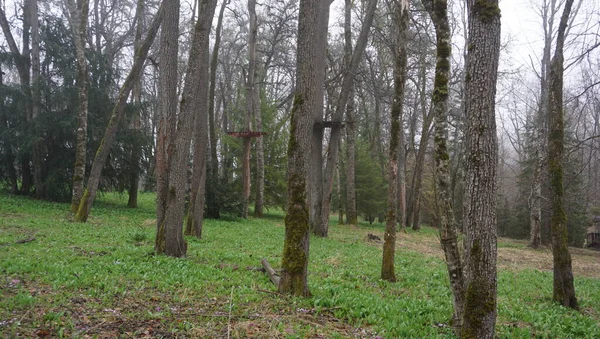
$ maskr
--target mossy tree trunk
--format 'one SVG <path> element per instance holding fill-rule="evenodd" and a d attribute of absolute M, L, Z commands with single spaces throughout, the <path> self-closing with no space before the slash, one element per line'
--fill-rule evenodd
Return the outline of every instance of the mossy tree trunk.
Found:
<path fill-rule="evenodd" d="M 180 0 L 173 0 L 165 3 L 165 19 L 162 24 L 159 51 L 161 63 L 159 69 L 158 93 L 159 111 L 159 117 L 156 146 L 156 187 L 157 194 L 156 203 L 157 225 L 157 235 L 160 234 L 159 229 L 163 223 L 167 204 L 168 188 L 169 159 L 173 149 L 176 130 L 177 94 L 178 74 L 178 45 Z M 164 240 L 157 238 L 156 247 Z"/>
<path fill-rule="evenodd" d="M 550 127 L 548 143 L 548 161 L 551 192 L 551 217 L 550 222 L 554 268 L 553 295 L 553 300 L 562 304 L 563 306 L 578 309 L 578 304 L 575 294 L 571 258 L 568 247 L 568 238 L 567 223 L 564 202 L 563 164 L 564 148 L 564 122 L 563 99 L 563 85 L 564 59 L 563 50 L 565 38 L 565 32 L 574 0 L 567 0 L 559 23 L 555 53 L 550 64 L 550 70 L 549 79 L 550 83 L 549 92 L 549 103 Z"/>
<path fill-rule="evenodd" d="M 146 37 L 139 50 L 136 51 L 135 58 L 132 68 L 120 90 L 116 103 L 111 113 L 110 119 L 104 136 L 100 144 L 95 156 L 87 183 L 87 187 L 79 205 L 75 220 L 79 222 L 86 222 L 97 192 L 100 180 L 102 170 L 107 159 L 113 142 L 116 136 L 118 128 L 124 116 L 126 103 L 134 84 L 140 75 L 148 53 L 160 26 L 163 15 L 163 8 L 161 7 L 156 14 L 154 19 L 148 30 Z"/>
<path fill-rule="evenodd" d="M 446 0 L 422 0 L 423 3 L 429 14 L 435 27 L 437 56 L 432 104 L 435 117 L 435 150 L 434 154 L 435 166 L 435 208 L 436 212 L 435 225 L 439 230 L 441 245 L 445 255 L 449 279 L 452 291 L 454 312 L 452 324 L 456 332 L 460 334 L 464 302 L 464 277 L 462 263 L 458 245 L 457 229 L 453 211 L 450 172 L 450 159 L 447 147 L 448 131 L 447 115 L 449 90 L 448 83 L 450 74 L 451 48 L 451 31 L 448 19 L 448 5 Z"/>
<path fill-rule="evenodd" d="M 308 191 L 309 157 L 311 149 L 311 136 L 313 129 L 314 111 L 319 108 L 318 90 L 316 86 L 324 80 L 318 77 L 319 71 L 314 65 L 319 55 L 325 53 L 317 49 L 326 47 L 318 42 L 322 20 L 328 19 L 322 14 L 329 5 L 329 0 L 301 0 L 299 10 L 298 34 L 296 66 L 296 84 L 290 124 L 290 137 L 288 145 L 287 200 L 285 222 L 285 236 L 283 252 L 281 279 L 278 288 L 280 293 L 289 294 L 306 297 L 310 295 L 307 278 L 310 236 Z"/>
<path fill-rule="evenodd" d="M 500 11 L 497 0 L 468 0 L 468 53 L 466 63 L 466 89 L 465 96 L 467 125 L 466 133 L 466 173 L 463 221 L 465 234 L 465 300 L 461 338 L 494 338 L 497 309 L 497 240 L 496 229 L 498 145 L 495 118 L 495 101 L 500 43 Z"/>
<path fill-rule="evenodd" d="M 70 18 L 70 25 L 76 50 L 77 70 L 78 102 L 76 141 L 76 151 L 73 178 L 73 184 L 71 204 L 71 212 L 76 213 L 80 201 L 83 194 L 86 164 L 87 140 L 88 93 L 88 81 L 87 60 L 85 56 L 85 45 L 87 34 L 89 0 L 78 1 L 76 5 L 73 0 L 67 1 Z"/>
<path fill-rule="evenodd" d="M 203 220 L 205 205 L 206 181 L 208 142 L 208 99 L 210 78 L 209 75 L 209 36 L 216 5 L 216 1 L 210 0 L 205 3 L 204 11 L 201 11 L 197 22 L 202 23 L 201 36 L 197 37 L 195 43 L 201 44 L 200 55 L 190 55 L 190 58 L 198 58 L 198 88 L 193 90 L 196 96 L 196 101 L 192 108 L 195 114 L 193 135 L 194 141 L 193 168 L 191 193 L 190 204 L 188 210 L 185 234 L 201 238 Z"/>
<path fill-rule="evenodd" d="M 407 37 L 408 23 L 410 19 L 409 14 L 409 5 L 407 0 L 402 0 L 397 3 L 395 11 L 395 18 L 398 23 L 394 52 L 395 63 L 394 68 L 394 94 L 391 112 L 391 123 L 389 157 L 387 168 L 388 176 L 388 195 L 386 219 L 386 226 L 384 236 L 383 254 L 381 274 L 382 279 L 390 281 L 396 281 L 394 262 L 396 241 L 396 231 L 398 204 L 398 174 L 399 166 L 398 162 L 404 159 L 398 159 L 399 152 L 398 149 L 401 143 L 399 139 L 403 134 L 399 131 L 403 128 L 402 120 L 407 66 Z"/>
<path fill-rule="evenodd" d="M 378 1 L 376 0 L 369 0 L 366 4 L 365 16 L 362 23 L 361 30 L 357 39 L 355 48 L 352 54 L 349 64 L 344 71 L 341 88 L 338 96 L 336 102 L 335 110 L 332 117 L 332 121 L 341 122 L 343 119 L 346 106 L 353 88 L 355 74 L 362 59 L 369 35 Z M 331 130 L 328 152 L 323 179 L 323 187 L 321 216 L 318 223 L 315 227 L 315 234 L 322 236 L 327 236 L 333 186 L 334 171 L 339 155 L 339 145 L 341 137 L 341 124 L 334 124 Z M 347 214 L 351 207 L 346 206 Z"/>

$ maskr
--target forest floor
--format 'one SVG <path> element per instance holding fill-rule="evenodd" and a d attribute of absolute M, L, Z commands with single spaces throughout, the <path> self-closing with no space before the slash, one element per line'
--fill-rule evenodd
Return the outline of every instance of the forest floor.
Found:
<path fill-rule="evenodd" d="M 68 204 L 43 202 L 0 194 L 0 337 L 143 338 L 406 338 L 453 337 L 448 321 L 451 314 L 450 291 L 436 230 L 424 226 L 420 232 L 399 232 L 396 256 L 397 283 L 390 283 L 379 280 L 382 242 L 368 240 L 369 233 L 383 237 L 383 224 L 338 225 L 332 220 L 329 239 L 311 238 L 309 284 L 313 297 L 306 299 L 279 296 L 265 273 L 258 270 L 261 258 L 267 258 L 276 269 L 281 260 L 284 230 L 282 212 L 275 212 L 262 219 L 238 219 L 206 220 L 202 239 L 188 238 L 188 258 L 177 259 L 153 255 L 155 228 L 153 195 L 141 194 L 139 209 L 125 208 L 127 197 L 116 194 L 103 194 L 95 204 L 87 224 L 73 223 Z M 576 290 L 581 307 L 579 313 L 552 303 L 552 262 L 550 249 L 531 250 L 521 241 L 499 239 L 498 312 L 497 337 L 504 338 L 600 338 L 600 252 L 572 248 Z"/>

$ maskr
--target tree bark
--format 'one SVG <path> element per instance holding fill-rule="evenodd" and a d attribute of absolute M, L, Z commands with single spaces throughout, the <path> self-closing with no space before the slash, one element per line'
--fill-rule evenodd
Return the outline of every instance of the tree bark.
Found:
<path fill-rule="evenodd" d="M 389 158 L 387 167 L 388 175 L 388 194 L 386 222 L 386 226 L 384 236 L 383 255 L 381 277 L 383 280 L 396 281 L 394 266 L 396 239 L 397 209 L 398 211 L 398 182 L 399 158 L 398 160 L 401 132 L 403 128 L 402 119 L 403 104 L 405 93 L 405 86 L 407 66 L 407 34 L 409 18 L 409 5 L 407 0 L 403 0 L 396 3 L 395 14 L 395 18 L 398 23 L 394 52 L 395 63 L 394 68 L 394 94 L 391 113 L 391 124 Z"/>
<path fill-rule="evenodd" d="M 450 174 L 450 156 L 447 148 L 448 128 L 447 115 L 449 90 L 448 81 L 450 74 L 451 50 L 451 31 L 448 19 L 447 0 L 422 0 L 435 27 L 437 56 L 434 87 L 432 98 L 432 104 L 435 117 L 435 175 L 436 211 L 435 226 L 439 229 L 441 245 L 445 255 L 449 279 L 452 291 L 454 312 L 452 325 L 457 333 L 460 333 L 464 306 L 464 277 L 461 256 L 459 251 L 456 224 L 452 204 L 452 198 Z"/>
<path fill-rule="evenodd" d="M 28 13 L 30 17 L 31 29 L 31 77 L 32 86 L 31 90 L 32 108 L 32 117 L 34 136 L 35 140 L 33 143 L 33 156 L 34 174 L 35 196 L 38 200 L 45 196 L 45 188 L 43 175 L 44 167 L 44 154 L 43 139 L 40 121 L 41 103 L 41 88 L 42 86 L 40 72 L 40 38 L 38 14 L 38 0 L 29 0 L 25 2 L 29 7 Z"/>
<path fill-rule="evenodd" d="M 165 2 L 164 9 L 165 18 L 162 24 L 159 53 L 161 62 L 159 69 L 158 99 L 159 103 L 159 120 L 156 145 L 156 172 L 157 196 L 156 200 L 157 222 L 157 235 L 161 225 L 163 224 L 167 205 L 169 177 L 169 160 L 173 150 L 176 128 L 178 65 L 179 10 L 180 6 L 180 0 L 174 0 Z M 157 237 L 155 246 L 157 250 L 159 238 Z"/>
<path fill-rule="evenodd" d="M 10 27 L 5 14 L 2 8 L 0 8 L 0 25 L 9 48 L 14 60 L 19 76 L 21 90 L 25 99 L 25 121 L 29 122 L 32 120 L 33 108 L 32 91 L 30 85 L 30 77 L 29 73 L 30 63 L 30 22 L 31 16 L 28 14 L 29 6 L 24 6 L 22 40 L 22 52 L 19 51 L 13 36 L 10 30 Z M 21 157 L 21 185 L 20 194 L 29 194 L 31 186 L 30 153 L 26 152 Z"/>
<path fill-rule="evenodd" d="M 202 232 L 202 227 L 205 204 L 206 182 L 206 163 L 208 147 L 208 99 L 210 78 L 209 77 L 209 37 L 217 1 L 215 0 L 207 0 L 201 4 L 201 9 L 198 21 L 202 26 L 201 30 L 194 33 L 199 35 L 194 37 L 194 43 L 200 44 L 200 55 L 190 55 L 190 58 L 198 58 L 198 87 L 193 89 L 196 101 L 193 108 L 195 112 L 194 123 L 194 146 L 193 167 L 192 184 L 190 204 L 188 211 L 185 234 L 201 238 Z"/>
<path fill-rule="evenodd" d="M 300 0 L 299 11 L 298 35 L 297 50 L 296 85 L 290 125 L 290 136 L 288 147 L 287 200 L 285 222 L 285 237 L 283 253 L 281 279 L 278 289 L 280 293 L 308 297 L 310 294 L 307 281 L 307 274 L 309 251 L 309 202 L 307 193 L 309 156 L 311 149 L 311 135 L 313 128 L 315 110 L 319 109 L 318 87 L 322 80 L 318 75 L 320 71 L 314 66 L 318 56 L 323 54 L 325 46 L 319 43 L 318 38 L 321 21 L 325 19 L 321 14 L 329 5 L 329 0 Z"/>
<path fill-rule="evenodd" d="M 212 203 L 211 205 L 207 206 L 207 215 L 210 217 L 216 218 L 220 217 L 220 207 L 215 200 L 214 197 L 219 174 L 219 163 L 217 153 L 217 131 L 216 116 L 215 103 L 216 77 L 218 65 L 222 26 L 225 9 L 229 3 L 229 0 L 227 0 L 222 3 L 219 14 L 215 34 L 215 41 L 211 58 L 210 72 L 209 103 L 209 125 L 210 157 L 211 161 L 210 172 L 208 176 L 213 181 L 213 185 L 211 189 L 208 189 L 206 193 Z"/>
<path fill-rule="evenodd" d="M 137 203 L 139 183 L 140 167 L 140 163 L 142 152 L 140 141 L 141 135 L 141 104 L 142 86 L 141 77 L 139 77 L 133 87 L 132 92 L 134 107 L 134 115 L 132 125 L 133 142 L 131 146 L 130 168 L 128 194 L 128 202 L 127 206 L 130 208 L 137 208 Z M 145 0 L 138 0 L 136 11 L 138 18 L 134 44 L 135 50 L 139 49 L 142 39 L 142 32 L 144 24 Z"/>
<path fill-rule="evenodd" d="M 87 37 L 87 14 L 89 10 L 89 0 L 84 0 L 78 1 L 76 6 L 73 0 L 65 1 L 69 11 L 71 20 L 70 24 L 76 50 L 77 66 L 77 76 L 78 96 L 79 102 L 77 120 L 76 143 L 76 151 L 73 178 L 73 185 L 71 205 L 71 212 L 76 213 L 83 194 L 86 164 L 87 140 L 88 93 L 88 79 L 87 60 L 85 56 L 85 44 Z"/>
<path fill-rule="evenodd" d="M 82 198 L 76 215 L 75 220 L 79 222 L 86 222 L 97 192 L 100 180 L 101 173 L 117 133 L 118 127 L 122 120 L 125 113 L 125 106 L 130 93 L 136 80 L 140 75 L 144 63 L 149 50 L 156 35 L 162 19 L 163 11 L 162 6 L 157 13 L 147 33 L 147 35 L 140 49 L 136 53 L 134 63 L 130 72 L 121 88 L 117 101 L 111 113 L 111 116 L 105 134 L 96 153 L 87 183 L 87 187 Z"/>
<path fill-rule="evenodd" d="M 554 268 L 553 295 L 553 300 L 562 304 L 563 306 L 578 309 L 578 304 L 575 294 L 571 258 L 568 247 L 568 235 L 566 214 L 564 204 L 563 164 L 564 148 L 564 123 L 563 100 L 563 87 L 564 57 L 563 52 L 565 36 L 565 32 L 574 0 L 566 0 L 558 29 L 555 53 L 550 64 L 549 108 L 550 122 L 550 131 L 548 141 L 548 160 L 551 191 L 551 218 L 550 222 Z"/>
<path fill-rule="evenodd" d="M 346 177 L 346 195 L 347 217 L 348 224 L 356 225 L 358 221 L 356 206 L 355 166 L 356 164 L 356 128 L 354 114 L 354 86 L 353 84 L 349 94 L 348 101 L 346 105 L 346 152 L 347 156 Z M 351 19 L 352 15 L 352 0 L 345 0 L 344 17 L 345 17 L 344 26 L 345 50 L 344 57 L 345 67 L 350 68 L 352 56 L 352 23 Z"/>
<path fill-rule="evenodd" d="M 341 123 L 350 93 L 353 86 L 355 73 L 362 58 L 368 39 L 369 32 L 373 21 L 374 15 L 377 5 L 378 0 L 369 0 L 360 33 L 353 52 L 349 67 L 345 70 L 339 95 L 336 102 L 336 108 L 331 121 L 333 121 Z M 326 237 L 328 230 L 329 217 L 331 206 L 331 201 L 333 186 L 333 174 L 339 153 L 339 144 L 341 137 L 341 124 L 334 124 L 331 130 L 329 146 L 329 150 L 326 162 L 325 171 L 323 177 L 323 184 L 322 189 L 324 190 L 322 204 L 320 223 L 315 226 L 315 233 Z M 347 205 L 347 211 L 349 210 Z"/>
<path fill-rule="evenodd" d="M 461 338 L 494 338 L 497 306 L 497 270 L 496 266 L 497 252 L 496 226 L 498 145 L 495 118 L 495 100 L 500 42 L 500 11 L 497 0 L 467 0 L 469 23 L 468 36 L 468 55 L 466 63 L 466 114 L 467 118 L 466 143 L 466 183 L 464 209 L 465 249 L 465 300 Z"/>

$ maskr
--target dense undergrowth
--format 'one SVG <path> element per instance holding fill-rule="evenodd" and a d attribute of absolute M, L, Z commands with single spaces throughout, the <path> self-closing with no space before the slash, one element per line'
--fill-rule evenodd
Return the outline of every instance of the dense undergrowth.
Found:
<path fill-rule="evenodd" d="M 366 240 L 366 233 L 381 234 L 384 225 L 332 226 L 330 239 L 311 238 L 309 282 L 313 297 L 305 300 L 277 295 L 266 274 L 253 268 L 260 267 L 260 258 L 267 258 L 275 268 L 281 261 L 284 231 L 282 215 L 275 213 L 263 219 L 243 219 L 206 220 L 203 240 L 189 238 L 188 258 L 177 259 L 153 255 L 153 245 L 155 229 L 153 195 L 140 194 L 140 208 L 126 209 L 126 197 L 107 193 L 96 202 L 88 224 L 72 223 L 68 204 L 49 203 L 0 194 L 0 333 L 6 337 L 175 337 L 186 338 L 245 337 L 320 338 L 367 337 L 402 338 L 453 337 L 448 322 L 451 312 L 451 298 L 444 264 L 438 255 L 418 250 L 420 243 L 435 243 L 436 231 L 426 227 L 419 233 L 401 233 L 396 258 L 397 284 L 380 281 L 381 244 Z M 497 337 L 523 337 L 600 337 L 600 279 L 592 276 L 576 278 L 576 289 L 582 310 L 578 312 L 566 309 L 551 302 L 552 271 L 525 267 L 500 269 Z M 522 256 L 537 256 L 538 252 L 526 249 L 519 242 L 501 241 L 499 247 L 522 250 Z"/>

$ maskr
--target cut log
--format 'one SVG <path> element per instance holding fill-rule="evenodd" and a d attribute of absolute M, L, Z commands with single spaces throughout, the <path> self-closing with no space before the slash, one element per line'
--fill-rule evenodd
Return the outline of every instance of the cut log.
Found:
<path fill-rule="evenodd" d="M 280 278 L 280 277 L 277 273 L 270 265 L 267 260 L 263 258 L 261 261 L 261 263 L 270 279 L 276 286 L 279 286 Z"/>

